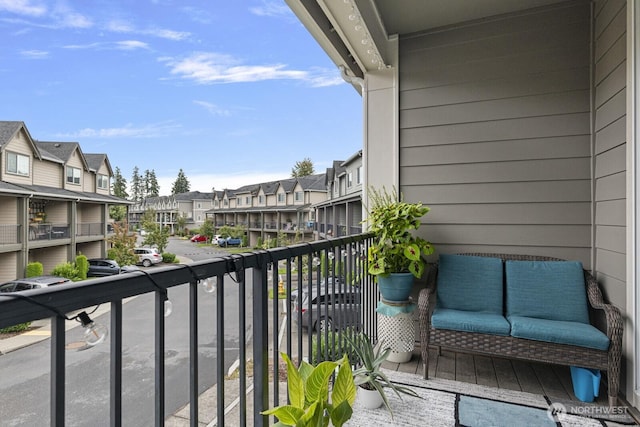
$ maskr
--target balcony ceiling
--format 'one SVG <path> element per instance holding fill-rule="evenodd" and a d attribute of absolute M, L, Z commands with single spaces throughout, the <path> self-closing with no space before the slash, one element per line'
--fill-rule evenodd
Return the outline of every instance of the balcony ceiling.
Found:
<path fill-rule="evenodd" d="M 450 26 L 458 23 L 486 18 L 495 15 L 505 14 L 548 5 L 565 1 L 563 0 L 401 0 L 371 0 L 375 5 L 388 35 L 398 34 L 403 35 L 430 30 L 436 28 Z"/>

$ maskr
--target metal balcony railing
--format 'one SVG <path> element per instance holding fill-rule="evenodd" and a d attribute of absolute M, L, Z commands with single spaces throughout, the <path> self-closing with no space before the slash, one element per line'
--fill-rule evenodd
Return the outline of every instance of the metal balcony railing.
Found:
<path fill-rule="evenodd" d="M 76 236 L 95 236 L 104 234 L 104 224 L 100 222 L 96 223 L 78 223 L 77 227 Z"/>
<path fill-rule="evenodd" d="M 29 224 L 29 241 L 45 240 L 49 240 L 70 238 L 70 232 L 68 224 L 45 223 L 35 224 Z"/>
<path fill-rule="evenodd" d="M 21 243 L 20 234 L 21 225 L 0 225 L 0 245 L 14 244 Z"/>
<path fill-rule="evenodd" d="M 75 364 L 65 362 L 65 313 L 77 312 L 96 305 L 110 304 L 109 343 L 104 343 L 109 360 L 109 425 L 123 426 L 123 369 L 127 363 L 123 343 L 123 329 L 137 327 L 133 322 L 125 322 L 123 316 L 123 301 L 131 297 L 151 293 L 155 295 L 152 317 L 154 325 L 154 425 L 163 426 L 166 415 L 165 398 L 171 381 L 164 371 L 173 361 L 164 359 L 172 350 L 166 346 L 164 307 L 171 288 L 188 290 L 188 304 L 189 370 L 188 400 L 191 426 L 198 426 L 200 384 L 199 379 L 199 331 L 214 328 L 216 338 L 236 334 L 238 340 L 240 425 L 247 425 L 247 419 L 255 426 L 268 426 L 270 419 L 259 412 L 286 402 L 287 397 L 279 394 L 278 382 L 269 380 L 279 378 L 279 351 L 285 351 L 291 359 L 299 361 L 312 355 L 316 358 L 327 359 L 334 353 L 341 355 L 345 342 L 335 342 L 335 336 L 326 330 L 305 333 L 300 326 L 304 310 L 309 325 L 331 316 L 333 328 L 340 330 L 348 325 L 375 338 L 377 291 L 372 279 L 366 272 L 366 250 L 371 240 L 371 235 L 353 236 L 239 254 L 181 265 L 174 265 L 30 291 L 20 294 L 0 294 L 0 328 L 35 320 L 51 318 L 50 355 L 50 425 L 65 426 L 65 413 L 77 391 L 65 382 L 74 375 Z M 225 345 L 215 345 L 217 426 L 225 426 L 224 385 Z M 215 281 L 215 323 L 202 322 L 198 312 L 199 283 L 211 278 Z M 353 295 L 349 302 L 340 306 L 320 305 L 314 312 L 311 299 L 306 302 L 300 295 L 305 293 L 309 295 Z M 253 384 L 253 413 L 247 413 L 248 380 Z M 237 330 L 231 332 L 224 321 L 237 316 Z M 130 390 L 126 395 L 127 404 L 143 396 L 132 395 Z M 253 374 L 248 374 L 247 359 L 253 359 Z M 236 300 L 227 300 L 231 290 Z M 280 293 L 284 298 L 269 298 Z M 322 339 L 326 344 L 333 340 L 332 345 L 321 345 Z M 340 311 L 347 309 L 349 314 Z"/>

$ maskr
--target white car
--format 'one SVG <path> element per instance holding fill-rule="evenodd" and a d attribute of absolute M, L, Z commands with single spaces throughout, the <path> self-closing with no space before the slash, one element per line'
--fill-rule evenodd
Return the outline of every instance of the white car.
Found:
<path fill-rule="evenodd" d="M 138 257 L 138 263 L 143 265 L 144 267 L 148 267 L 155 264 L 162 262 L 162 255 L 158 252 L 156 248 L 134 248 L 134 252 Z"/>
<path fill-rule="evenodd" d="M 221 235 L 217 235 L 217 234 L 213 236 L 212 240 L 212 244 L 218 244 L 218 239 L 221 238 Z"/>

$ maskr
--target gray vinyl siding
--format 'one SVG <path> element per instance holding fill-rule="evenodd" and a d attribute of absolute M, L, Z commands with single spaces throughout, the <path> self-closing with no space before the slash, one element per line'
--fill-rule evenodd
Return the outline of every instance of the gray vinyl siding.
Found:
<path fill-rule="evenodd" d="M 0 253 L 0 283 L 23 277 L 23 273 L 17 271 L 17 262 L 18 252 L 9 252 L 7 253 Z"/>
<path fill-rule="evenodd" d="M 401 39 L 399 60 L 400 86 L 400 188 L 407 201 L 421 201 L 431 207 L 420 233 L 435 244 L 438 253 L 470 251 L 542 254 L 580 260 L 589 268 L 591 260 L 592 225 L 591 95 L 590 44 L 591 9 L 588 2 L 568 2 L 560 5 Z"/>
<path fill-rule="evenodd" d="M 595 215 L 594 225 L 595 233 L 595 270 L 598 280 L 603 286 L 608 299 L 624 311 L 626 306 L 626 2 L 622 0 L 596 1 L 594 8 L 594 108 L 595 112 L 594 127 L 594 149 Z"/>
<path fill-rule="evenodd" d="M 66 262 L 68 259 L 68 247 L 63 245 L 64 246 L 56 246 L 47 248 L 33 249 L 29 251 L 29 258 L 28 262 L 41 262 L 43 265 L 43 270 L 45 275 L 51 274 L 53 270 L 58 264 Z"/>

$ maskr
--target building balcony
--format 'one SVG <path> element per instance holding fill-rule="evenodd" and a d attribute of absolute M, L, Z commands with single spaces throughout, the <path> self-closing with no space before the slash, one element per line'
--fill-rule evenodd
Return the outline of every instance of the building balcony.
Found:
<path fill-rule="evenodd" d="M 194 262 L 188 265 L 174 265 L 36 290 L 21 294 L 0 294 L 0 328 L 24 322 L 45 320 L 50 324 L 49 355 L 34 352 L 30 358 L 40 358 L 47 372 L 48 404 L 43 404 L 45 414 L 16 414 L 24 424 L 46 424 L 62 426 L 72 418 L 75 425 L 125 425 L 133 416 L 144 425 L 269 425 L 273 419 L 261 415 L 261 411 L 286 402 L 287 396 L 282 382 L 274 381 L 286 371 L 280 361 L 280 352 L 286 352 L 293 361 L 314 356 L 330 360 L 332 351 L 341 352 L 344 348 L 318 345 L 326 333 L 300 328 L 302 313 L 293 310 L 294 290 L 356 293 L 354 307 L 359 315 L 354 327 L 377 340 L 377 286 L 367 272 L 363 255 L 373 236 L 364 234 Z M 434 349 L 431 371 L 437 377 L 574 399 L 567 387 L 568 369 L 445 352 L 439 353 Z M 73 315 L 85 310 L 97 321 L 93 309 L 98 306 L 104 313 L 100 322 L 109 329 L 107 339 L 96 347 L 79 346 L 72 339 L 80 334 L 66 327 Z M 421 376 L 420 348 L 416 348 L 409 364 L 386 363 L 387 368 Z M 153 384 L 151 393 L 141 392 L 127 377 L 127 372 L 137 372 L 147 365 L 151 367 L 145 378 Z M 140 352 L 125 336 L 146 336 L 153 343 L 150 351 Z M 80 356 L 92 359 L 94 376 L 90 378 L 81 375 Z M 177 393 L 182 397 L 185 405 L 180 411 L 166 406 L 167 397 Z M 326 305 L 320 312 L 333 313 L 335 327 L 341 330 L 345 317 Z M 148 312 L 129 312 L 126 306 L 141 297 Z M 184 354 L 185 369 L 178 371 L 176 354 Z M 237 367 L 236 374 L 225 380 L 230 365 Z M 168 300 L 173 304 L 171 316 L 164 316 Z M 204 368 L 204 361 L 212 359 L 216 369 Z M 142 328 L 140 318 L 149 318 L 150 328 Z M 176 344 L 175 336 L 184 337 L 185 346 Z M 284 293 L 284 299 L 269 298 L 280 291 Z M 148 413 L 142 409 L 146 400 L 151 400 Z M 214 370 L 217 381 L 207 382 Z M 334 263 L 320 261 L 331 259 L 330 254 L 336 255 Z M 348 280 L 334 281 L 329 277 L 344 277 Z M 205 337 L 214 336 L 212 344 Z M 224 337 L 224 342 L 218 342 L 216 337 Z M 80 347 L 80 354 L 70 351 Z M 308 324 L 315 322 L 312 313 Z M 7 420 L 8 407 L 2 419 Z"/>
<path fill-rule="evenodd" d="M 104 235 L 104 223 L 100 222 L 94 223 L 77 223 L 76 236 L 99 236 Z"/>
<path fill-rule="evenodd" d="M 44 223 L 33 223 L 29 225 L 29 241 L 55 240 L 62 239 L 66 239 L 70 238 L 70 228 L 68 224 Z"/>

